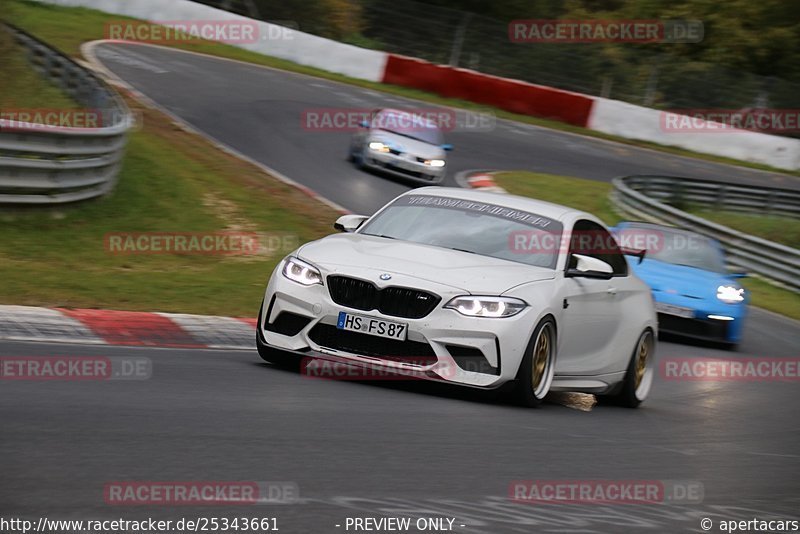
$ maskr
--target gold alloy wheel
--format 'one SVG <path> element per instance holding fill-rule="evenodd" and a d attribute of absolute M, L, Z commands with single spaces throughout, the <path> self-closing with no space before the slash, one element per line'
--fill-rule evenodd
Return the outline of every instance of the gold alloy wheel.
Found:
<path fill-rule="evenodd" d="M 550 352 L 550 329 L 546 324 L 539 333 L 535 346 L 533 355 L 532 374 L 532 384 L 534 392 L 537 391 L 545 375 Z"/>
<path fill-rule="evenodd" d="M 635 389 L 638 389 L 644 376 L 646 370 L 650 344 L 648 342 L 649 334 L 642 337 L 637 354 L 635 381 Z"/>

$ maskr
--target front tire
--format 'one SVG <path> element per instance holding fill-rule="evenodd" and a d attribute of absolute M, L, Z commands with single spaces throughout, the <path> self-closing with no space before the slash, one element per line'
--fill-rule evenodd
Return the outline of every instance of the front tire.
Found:
<path fill-rule="evenodd" d="M 351 147 L 348 160 L 355 165 L 355 167 L 361 170 L 366 170 L 364 151 L 364 147 L 352 146 Z"/>
<path fill-rule="evenodd" d="M 556 356 L 556 335 L 555 322 L 550 318 L 546 318 L 538 325 L 529 342 L 522 362 L 518 371 L 514 396 L 519 404 L 529 407 L 537 407 L 542 403 L 550 388 L 554 376 Z"/>

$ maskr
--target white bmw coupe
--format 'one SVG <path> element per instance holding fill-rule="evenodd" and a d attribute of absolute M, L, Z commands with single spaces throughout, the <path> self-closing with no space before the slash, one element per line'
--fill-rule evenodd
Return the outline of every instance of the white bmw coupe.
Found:
<path fill-rule="evenodd" d="M 653 380 L 657 322 L 650 290 L 632 271 L 617 243 L 597 217 L 558 205 L 511 195 L 442 187 L 427 187 L 403 193 L 372 216 L 344 215 L 333 226 L 342 232 L 304 245 L 280 262 L 270 279 L 259 314 L 256 342 L 262 359 L 283 366 L 298 366 L 303 358 L 326 359 L 364 368 L 481 388 L 509 387 L 523 405 L 538 406 L 549 391 L 589 392 L 630 407 L 638 406 L 647 396 Z"/>

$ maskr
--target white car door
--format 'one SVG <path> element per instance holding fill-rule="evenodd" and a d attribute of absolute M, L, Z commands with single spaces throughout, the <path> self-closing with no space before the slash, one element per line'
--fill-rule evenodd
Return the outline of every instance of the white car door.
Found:
<path fill-rule="evenodd" d="M 621 329 L 623 298 L 619 298 L 627 291 L 626 279 L 628 275 L 627 264 L 610 233 L 597 223 L 589 220 L 580 220 L 575 223 L 571 234 L 570 255 L 577 253 L 599 259 L 611 265 L 614 275 L 608 279 L 564 276 L 562 286 L 562 314 L 558 328 L 559 344 L 557 374 L 572 374 L 589 375 L 603 373 L 616 359 L 617 343 Z"/>

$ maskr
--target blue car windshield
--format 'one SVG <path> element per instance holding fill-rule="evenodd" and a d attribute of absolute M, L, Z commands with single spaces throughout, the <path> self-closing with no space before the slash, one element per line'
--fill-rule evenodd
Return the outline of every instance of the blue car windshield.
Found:
<path fill-rule="evenodd" d="M 644 225 L 629 225 L 617 232 L 617 238 L 623 248 L 643 248 L 647 250 L 646 258 L 676 265 L 686 266 L 713 272 L 722 273 L 726 271 L 722 252 L 714 241 L 704 236 L 698 234 L 671 230 L 663 227 Z M 637 247 L 625 246 L 625 243 L 644 243 L 645 247 Z"/>

